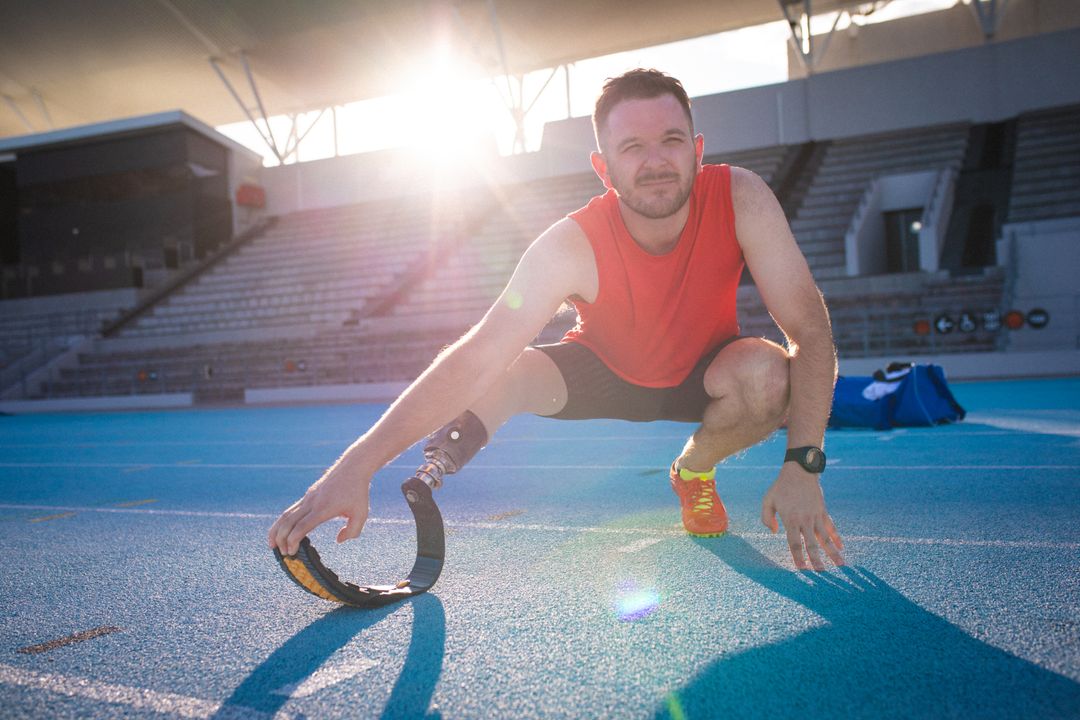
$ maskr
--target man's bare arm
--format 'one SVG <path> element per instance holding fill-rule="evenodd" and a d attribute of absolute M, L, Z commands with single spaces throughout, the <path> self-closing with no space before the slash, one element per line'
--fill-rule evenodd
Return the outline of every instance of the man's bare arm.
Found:
<path fill-rule="evenodd" d="M 822 447 L 832 400 L 837 368 L 830 321 L 824 302 L 778 202 L 764 181 L 750 171 L 734 168 L 732 175 L 737 234 L 748 266 L 768 310 L 789 341 L 791 351 L 788 447 L 811 445 Z M 818 477 L 807 472 L 795 463 L 784 463 L 777 479 L 763 501 L 762 520 L 774 533 L 778 531 L 776 515 L 783 521 L 794 561 L 799 568 L 807 566 L 802 550 L 804 543 L 812 565 L 819 570 L 824 568 L 819 551 L 822 547 L 835 563 L 842 564 L 842 542 L 826 511 Z"/>
<path fill-rule="evenodd" d="M 461 413 L 486 392 L 553 316 L 567 296 L 581 292 L 582 260 L 591 260 L 591 253 L 583 234 L 574 221 L 564 220 L 551 228 L 527 250 L 503 292 L 476 326 L 439 356 L 357 443 L 363 445 L 365 464 L 374 472 L 416 442 Z M 590 254 L 582 257 L 583 249 Z"/>
<path fill-rule="evenodd" d="M 374 473 L 421 439 L 462 413 L 486 392 L 544 326 L 567 296 L 586 292 L 590 282 L 595 283 L 595 267 L 590 246 L 575 222 L 565 219 L 548 229 L 524 254 L 506 288 L 476 326 L 437 357 L 430 367 L 402 393 L 375 425 L 354 442 L 301 499 L 284 511 L 269 531 L 269 544 L 287 554 L 294 554 L 301 539 L 319 525 L 335 517 L 347 517 L 347 524 L 338 532 L 338 542 L 358 536 L 367 517 L 369 484 Z"/>

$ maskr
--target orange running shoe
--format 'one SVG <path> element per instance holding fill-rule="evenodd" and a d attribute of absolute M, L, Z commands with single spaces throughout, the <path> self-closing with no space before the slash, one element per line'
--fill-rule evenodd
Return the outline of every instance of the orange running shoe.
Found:
<path fill-rule="evenodd" d="M 700 537 L 718 537 L 727 531 L 728 521 L 726 510 L 715 489 L 715 467 L 707 473 L 698 473 L 683 469 L 676 471 L 674 462 L 671 467 L 670 478 L 671 486 L 680 499 L 683 525 L 689 534 Z"/>

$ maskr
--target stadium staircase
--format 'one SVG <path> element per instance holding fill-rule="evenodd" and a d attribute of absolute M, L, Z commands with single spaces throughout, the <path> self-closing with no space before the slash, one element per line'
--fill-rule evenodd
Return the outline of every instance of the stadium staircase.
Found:
<path fill-rule="evenodd" d="M 782 167 L 769 183 L 781 204 L 789 222 L 796 217 L 803 203 L 824 158 L 825 152 L 829 145 L 828 141 L 812 141 L 790 147 Z"/>
<path fill-rule="evenodd" d="M 975 125 L 970 129 L 968 146 L 962 169 L 955 186 L 953 209 L 939 265 L 955 274 L 977 272 L 979 268 L 995 265 L 997 261 L 995 243 L 1000 234 L 1008 212 L 1016 137 L 1016 121 Z"/>

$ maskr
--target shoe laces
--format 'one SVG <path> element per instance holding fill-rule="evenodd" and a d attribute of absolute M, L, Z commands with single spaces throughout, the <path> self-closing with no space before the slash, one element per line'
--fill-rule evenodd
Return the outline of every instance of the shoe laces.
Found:
<path fill-rule="evenodd" d="M 711 514 L 716 502 L 717 498 L 715 487 L 715 478 L 710 479 L 696 479 L 684 482 L 695 484 L 690 489 L 690 501 L 692 504 L 692 511 L 697 514 Z"/>

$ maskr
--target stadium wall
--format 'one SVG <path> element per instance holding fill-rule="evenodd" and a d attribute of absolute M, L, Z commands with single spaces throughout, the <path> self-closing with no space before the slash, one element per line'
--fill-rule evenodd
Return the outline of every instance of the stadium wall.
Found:
<path fill-rule="evenodd" d="M 1043 312 L 1048 314 L 1050 322 L 1043 327 L 1034 327 L 1030 324 L 1009 333 L 1008 351 L 1042 351 L 1060 348 L 1080 349 L 1080 291 L 1077 286 L 1076 273 L 1080 266 L 1080 218 L 1061 218 L 1034 222 L 1012 223 L 1004 225 L 997 255 L 1008 263 L 1013 280 L 1009 286 L 1011 306 L 1024 313 Z M 1080 361 L 1074 367 L 1080 369 Z"/>

